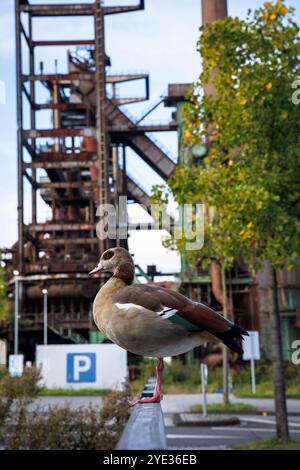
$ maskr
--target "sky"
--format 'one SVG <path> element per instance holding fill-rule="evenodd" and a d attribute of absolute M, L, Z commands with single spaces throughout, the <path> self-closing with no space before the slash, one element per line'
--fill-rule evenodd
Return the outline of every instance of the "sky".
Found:
<path fill-rule="evenodd" d="M 201 63 L 196 47 L 201 21 L 201 0 L 145 0 L 145 10 L 132 13 L 107 16 L 105 20 L 105 33 L 106 52 L 111 58 L 112 65 L 108 72 L 146 72 L 150 74 L 150 101 L 126 107 L 126 111 L 138 118 L 166 92 L 168 83 L 190 83 L 197 79 L 200 71 Z M 15 69 L 14 4 L 14 0 L 0 0 L 0 7 L 0 150 L 0 218 L 2 222 L 0 232 L 0 247 L 10 247 L 17 238 L 16 112 Z M 135 255 L 135 261 L 145 268 L 147 264 L 156 264 L 159 271 L 178 272 L 180 265 L 178 256 L 162 247 L 161 240 L 167 234 L 162 232 L 143 232 L 131 233 L 129 240 L 130 249 Z M 84 18 L 56 20 L 55 19 L 34 20 L 33 30 L 35 39 L 90 38 L 92 29 L 91 19 Z M 36 48 L 36 72 L 39 72 L 39 62 L 43 60 L 45 73 L 54 73 L 54 60 L 57 59 L 59 72 L 65 72 L 66 48 Z M 149 191 L 152 185 L 163 182 L 132 152 L 128 152 L 128 168 L 131 174 Z M 229 15 L 245 18 L 249 9 L 254 9 L 264 2 L 256 0 L 228 0 Z M 173 156 L 177 158 L 177 149 L 176 134 L 155 134 Z M 168 122 L 171 109 L 160 106 L 149 120 Z M 287 0 L 286 4 L 296 8 L 297 21 L 300 22 L 300 6 L 298 0 Z M 104 3 L 108 5 L 132 4 L 137 2 L 130 0 L 108 0 Z M 49 212 L 40 201 L 41 220 L 46 218 Z M 56 0 L 52 3 L 82 3 L 85 1 L 63 0 Z M 47 127 L 47 116 L 41 116 L 39 127 Z M 122 88 L 124 93 L 137 92 L 141 89 L 135 90 Z M 32 0 L 31 3 L 51 3 L 41 0 Z M 25 203 L 29 205 L 27 186 Z M 1 99 L 5 90 L 5 104 Z"/>

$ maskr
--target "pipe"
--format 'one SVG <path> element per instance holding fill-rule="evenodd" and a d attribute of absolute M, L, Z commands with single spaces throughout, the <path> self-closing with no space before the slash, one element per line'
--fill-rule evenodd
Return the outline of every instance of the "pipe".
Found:
<path fill-rule="evenodd" d="M 98 285 L 91 282 L 85 282 L 79 285 L 74 283 L 70 283 L 58 285 L 51 285 L 47 287 L 47 294 L 49 298 L 74 297 L 78 297 L 93 298 L 97 292 L 99 287 Z M 26 293 L 28 298 L 33 299 L 40 299 L 43 297 L 42 290 L 40 286 L 35 285 L 28 287 Z"/>

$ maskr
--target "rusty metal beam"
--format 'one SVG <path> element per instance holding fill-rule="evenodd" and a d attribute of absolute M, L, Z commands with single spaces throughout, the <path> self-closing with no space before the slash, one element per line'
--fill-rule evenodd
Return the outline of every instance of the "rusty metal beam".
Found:
<path fill-rule="evenodd" d="M 20 26 L 20 28 L 23 35 L 25 39 L 28 46 L 31 47 L 31 44 L 28 36 L 27 35 L 23 25 L 21 21 Z"/>
<path fill-rule="evenodd" d="M 94 152 L 82 151 L 79 153 L 70 153 L 56 152 L 52 151 L 50 152 L 38 152 L 35 156 L 39 159 L 47 161 L 47 160 L 51 159 L 51 161 L 74 161 L 83 162 L 92 159 L 94 160 Z"/>
<path fill-rule="evenodd" d="M 23 83 L 22 82 L 21 87 L 22 91 L 25 95 L 27 99 L 31 106 L 34 106 L 34 104 L 31 98 L 30 94 L 25 87 Z"/>
<path fill-rule="evenodd" d="M 73 103 L 69 102 L 61 103 L 56 103 L 51 102 L 47 103 L 44 103 L 34 104 L 35 109 L 38 110 L 50 109 L 63 111 L 64 110 L 85 110 L 89 108 L 88 104 L 84 103 Z"/>
<path fill-rule="evenodd" d="M 164 180 L 168 179 L 172 175 L 175 170 L 175 163 L 149 138 L 145 135 L 134 135 L 128 134 L 127 136 L 128 144 L 134 151 L 140 155 L 143 160 L 160 175 Z"/>
<path fill-rule="evenodd" d="M 173 173 L 175 169 L 175 164 L 170 158 L 157 144 L 144 134 L 135 135 L 127 132 L 125 136 L 126 144 L 130 146 L 139 156 L 165 180 L 169 178 Z M 106 105 L 106 113 L 108 121 L 110 125 L 117 121 L 124 129 L 134 126 L 134 122 L 127 117 L 111 100 L 107 100 Z M 124 143 L 124 136 L 121 140 L 118 133 L 112 133 L 112 136 L 116 143 Z"/>
<path fill-rule="evenodd" d="M 24 5 L 21 5 L 20 8 L 22 12 L 29 13 L 34 17 L 55 16 L 89 16 L 94 15 L 95 8 L 95 4 L 33 4 L 28 4 Z"/>
<path fill-rule="evenodd" d="M 93 188 L 97 186 L 97 182 L 87 181 L 70 181 L 68 182 L 43 182 L 37 183 L 37 187 L 41 189 L 72 189 L 78 188 L 85 189 L 89 189 Z"/>
<path fill-rule="evenodd" d="M 96 41 L 92 40 L 82 39 L 84 40 L 47 40 L 31 41 L 32 46 L 34 47 L 47 46 L 74 46 L 79 45 L 77 46 L 86 45 L 94 45 Z"/>
<path fill-rule="evenodd" d="M 36 188 L 38 187 L 37 183 L 35 182 L 27 172 L 28 171 L 23 171 L 23 173 L 26 178 L 31 185 Z M 23 163 L 23 167 L 24 169 L 24 165 Z"/>
<path fill-rule="evenodd" d="M 96 167 L 97 163 L 94 161 L 48 161 L 40 160 L 38 161 L 31 162 L 29 163 L 25 163 L 24 166 L 26 168 L 33 168 L 38 169 L 36 168 L 53 169 L 71 169 L 71 168 L 75 169 Z"/>
<path fill-rule="evenodd" d="M 69 72 L 71 73 L 63 74 L 36 74 L 32 75 L 24 74 L 22 76 L 22 81 L 44 81 L 65 82 L 71 82 L 75 80 L 93 80 L 94 74 L 95 73 L 83 72 Z"/>
<path fill-rule="evenodd" d="M 122 105 L 136 103 L 142 102 L 147 100 L 149 98 L 143 97 L 131 97 L 133 98 L 127 97 L 129 98 L 112 98 L 112 101 L 116 104 L 118 105 Z"/>
<path fill-rule="evenodd" d="M 49 129 L 33 130 L 29 130 L 23 131 L 23 134 L 25 138 L 29 138 L 33 139 L 37 138 L 54 137 L 69 137 L 86 136 L 88 132 L 87 129 L 77 129 L 71 128 L 73 129 Z"/>
<path fill-rule="evenodd" d="M 39 242 L 39 246 L 42 248 L 46 247 L 44 248 L 55 246 L 69 245 L 70 244 L 78 245 L 99 244 L 99 239 L 96 237 L 81 237 L 83 238 L 78 238 L 50 239 L 52 238 L 41 240 Z"/>
<path fill-rule="evenodd" d="M 143 73 L 139 74 L 130 74 L 110 75 L 106 75 L 106 83 L 112 83 L 110 84 L 116 83 L 120 83 L 137 80 L 150 78 L 149 77 L 149 74 L 146 74 Z"/>
<path fill-rule="evenodd" d="M 21 51 L 22 53 L 21 36 L 21 13 L 19 0 L 16 0 L 15 5 L 15 33 L 16 49 L 15 53 L 16 61 L 16 80 L 17 102 L 17 162 L 18 184 L 18 205 L 17 209 L 18 213 L 18 255 L 17 264 L 19 272 L 23 275 L 24 261 L 24 206 L 23 195 L 24 191 L 23 180 L 23 151 L 22 140 L 23 118 L 22 87 L 21 78 L 22 70 Z"/>
<path fill-rule="evenodd" d="M 44 232 L 48 233 L 49 232 L 72 231 L 87 231 L 94 230 L 95 228 L 95 224 L 89 223 L 61 223 L 63 224 L 58 223 L 46 222 L 48 223 L 35 224 L 31 224 L 26 227 L 26 229 L 30 232 Z"/>
<path fill-rule="evenodd" d="M 137 182 L 135 182 L 127 173 L 126 178 L 126 184 L 127 192 L 128 196 L 132 198 L 135 202 L 145 206 L 147 208 L 147 212 L 150 212 L 150 207 L 151 205 L 149 196 L 144 189 L 139 186 Z"/>
<path fill-rule="evenodd" d="M 104 13 L 105 15 L 109 15 L 114 14 L 124 13 L 142 10 L 144 9 L 144 0 L 140 0 L 138 4 L 136 5 L 123 6 L 107 7 L 103 7 Z"/>
<path fill-rule="evenodd" d="M 172 123 L 164 124 L 153 124 L 138 126 L 124 127 L 121 125 L 116 124 L 112 126 L 109 127 L 110 132 L 123 133 L 143 134 L 146 132 L 165 132 L 176 131 L 178 126 L 176 122 L 170 122 Z"/>

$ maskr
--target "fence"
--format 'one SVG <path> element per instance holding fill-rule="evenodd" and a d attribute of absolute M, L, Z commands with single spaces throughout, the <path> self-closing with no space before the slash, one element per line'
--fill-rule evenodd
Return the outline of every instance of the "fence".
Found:
<path fill-rule="evenodd" d="M 116 447 L 116 450 L 162 450 L 167 449 L 166 435 L 163 415 L 160 403 L 151 403 L 147 404 L 137 404 L 132 410 L 130 417 L 126 426 Z M 143 390 L 142 397 L 152 396 L 154 391 L 155 383 L 155 379 L 149 379 Z"/>

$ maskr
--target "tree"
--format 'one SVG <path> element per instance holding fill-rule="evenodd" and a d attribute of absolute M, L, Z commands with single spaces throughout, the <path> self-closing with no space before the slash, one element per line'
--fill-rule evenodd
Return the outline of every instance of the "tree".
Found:
<path fill-rule="evenodd" d="M 229 267 L 237 257 L 242 256 L 252 271 L 259 269 L 262 261 L 268 260 L 270 267 L 270 289 L 273 293 L 271 307 L 274 382 L 277 431 L 278 437 L 288 438 L 288 430 L 280 330 L 280 316 L 277 293 L 276 270 L 280 268 L 292 268 L 297 261 L 300 231 L 299 206 L 300 202 L 298 160 L 300 152 L 300 123 L 298 109 L 292 102 L 292 84 L 299 75 L 299 58 L 300 50 L 299 29 L 293 18 L 294 10 L 285 6 L 284 1 L 267 2 L 244 21 L 237 18 L 228 18 L 203 26 L 199 44 L 199 51 L 203 60 L 203 71 L 198 81 L 194 86 L 184 113 L 186 145 L 192 146 L 207 139 L 209 143 L 209 152 L 200 165 L 179 166 L 175 174 L 169 182 L 171 190 L 178 203 L 203 201 L 214 215 L 206 218 L 205 247 L 199 252 L 191 254 L 191 259 L 196 263 L 206 259 L 216 259 L 224 267 Z M 213 88 L 213 93 L 202 93 L 209 87 Z M 177 243 L 176 247 L 181 251 L 182 247 Z"/>
<path fill-rule="evenodd" d="M 11 305 L 7 295 L 7 289 L 6 284 L 5 273 L 3 268 L 0 264 L 0 321 L 5 321 L 9 320 L 10 315 L 11 311 Z"/>

